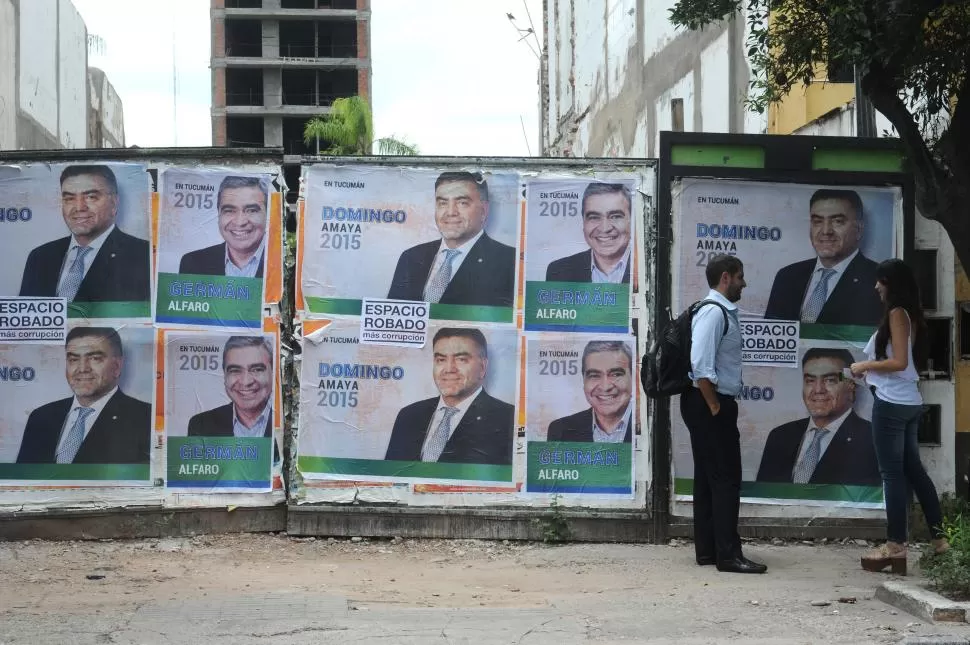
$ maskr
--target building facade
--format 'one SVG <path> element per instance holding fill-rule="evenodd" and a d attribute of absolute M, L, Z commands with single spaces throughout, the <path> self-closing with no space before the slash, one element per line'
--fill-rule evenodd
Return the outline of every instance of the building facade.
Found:
<path fill-rule="evenodd" d="M 312 117 L 327 113 L 335 98 L 357 95 L 369 99 L 371 92 L 370 55 L 370 0 L 211 0 L 212 32 L 211 57 L 213 97 L 212 104 L 213 145 L 233 147 L 283 147 L 287 154 L 312 154 L 317 152 L 303 143 L 303 126 Z"/>

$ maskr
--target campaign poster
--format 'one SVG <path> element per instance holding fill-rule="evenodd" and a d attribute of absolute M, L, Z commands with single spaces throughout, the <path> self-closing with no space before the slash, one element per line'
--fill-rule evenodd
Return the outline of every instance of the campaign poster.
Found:
<path fill-rule="evenodd" d="M 862 380 L 845 376 L 843 369 L 865 357 L 859 347 L 837 341 L 803 340 L 797 369 L 770 367 L 744 367 L 744 386 L 738 400 L 742 466 L 742 496 L 748 502 L 789 504 L 810 502 L 862 507 L 879 507 L 882 502 L 882 486 L 872 439 L 871 418 L 872 396 Z M 689 433 L 683 422 L 678 397 L 671 400 L 671 421 L 676 499 L 691 500 L 693 492 L 693 464 Z"/>
<path fill-rule="evenodd" d="M 883 310 L 875 288 L 877 263 L 898 255 L 902 218 L 902 196 L 900 188 L 752 182 L 705 179 L 685 179 L 673 185 L 677 250 L 672 285 L 672 310 L 679 313 L 691 303 L 704 298 L 709 289 L 705 271 L 711 257 L 723 253 L 737 256 L 744 263 L 746 286 L 739 302 L 740 318 L 799 322 L 801 339 L 834 339 L 850 342 L 865 342 L 879 322 Z"/>
<path fill-rule="evenodd" d="M 275 335 L 268 333 L 240 333 L 192 331 L 166 331 L 164 335 L 165 351 L 164 391 L 165 411 L 164 424 L 167 449 L 167 487 L 191 489 L 198 492 L 270 491 L 272 466 L 279 456 L 274 439 L 274 429 L 280 425 L 277 393 L 278 353 Z"/>
<path fill-rule="evenodd" d="M 526 337 L 526 371 L 525 375 L 527 458 L 526 469 L 526 492 L 633 496 L 634 468 L 633 450 L 637 427 L 637 387 L 635 338 L 628 335 L 568 335 L 539 334 Z"/>
<path fill-rule="evenodd" d="M 636 180 L 629 176 L 604 177 L 532 178 L 526 182 L 525 301 L 524 327 L 528 331 L 554 331 L 626 334 L 630 331 L 631 286 L 636 278 L 636 239 L 634 224 L 642 213 L 637 207 Z"/>
<path fill-rule="evenodd" d="M 275 190 L 270 175 L 221 170 L 168 168 L 161 172 L 159 184 L 158 271 L 155 322 L 169 326 L 210 327 L 260 330 L 261 326 L 264 282 L 267 271 L 270 217 Z"/>
<path fill-rule="evenodd" d="M 298 442 L 298 468 L 305 479 L 374 479 L 382 481 L 483 482 L 512 482 L 518 361 L 516 329 L 505 326 L 471 326 L 439 321 L 430 323 L 427 344 L 421 348 L 360 343 L 360 327 L 356 320 L 304 321 Z"/>
<path fill-rule="evenodd" d="M 304 170 L 305 209 L 300 222 L 297 279 L 302 296 L 297 299 L 310 315 L 361 315 L 361 300 L 368 298 L 428 302 L 432 319 L 512 323 L 518 258 L 516 249 L 521 206 L 519 176 L 513 172 L 492 172 L 462 169 L 437 170 L 393 167 L 312 165 Z"/>
<path fill-rule="evenodd" d="M 3 227 L 3 253 L 10 270 L 0 275 L 0 296 L 46 298 L 65 298 L 70 318 L 150 318 L 151 286 L 152 281 L 149 215 L 152 189 L 151 178 L 142 165 L 110 162 L 84 162 L 80 163 L 0 165 L 0 223 Z"/>
<path fill-rule="evenodd" d="M 0 344 L 0 478 L 6 486 L 19 481 L 26 485 L 151 485 L 150 469 L 153 433 L 154 331 L 148 321 L 141 323 L 70 324 L 64 343 L 44 345 Z"/>

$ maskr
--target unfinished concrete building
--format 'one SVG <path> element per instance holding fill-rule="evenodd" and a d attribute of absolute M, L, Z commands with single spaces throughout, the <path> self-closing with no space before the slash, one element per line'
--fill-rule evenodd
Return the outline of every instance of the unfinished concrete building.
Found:
<path fill-rule="evenodd" d="M 314 116 L 327 113 L 335 98 L 356 95 L 369 99 L 371 93 L 369 33 L 370 0 L 211 0 L 212 34 L 211 62 L 213 91 L 212 104 L 213 145 L 233 147 L 282 146 L 288 155 L 315 154 L 317 150 L 303 143 L 303 125 Z"/>

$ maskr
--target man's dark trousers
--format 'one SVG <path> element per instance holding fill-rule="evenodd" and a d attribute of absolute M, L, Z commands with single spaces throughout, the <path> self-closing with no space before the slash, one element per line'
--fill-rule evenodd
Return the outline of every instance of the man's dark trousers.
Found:
<path fill-rule="evenodd" d="M 693 387 L 681 395 L 680 405 L 682 417 L 690 433 L 694 465 L 693 505 L 695 551 L 698 559 L 724 561 L 741 556 L 741 541 L 737 530 L 740 501 L 741 467 L 740 442 L 738 426 L 738 405 L 734 398 L 719 393 L 720 410 L 717 416 L 713 416 L 699 389 Z"/>

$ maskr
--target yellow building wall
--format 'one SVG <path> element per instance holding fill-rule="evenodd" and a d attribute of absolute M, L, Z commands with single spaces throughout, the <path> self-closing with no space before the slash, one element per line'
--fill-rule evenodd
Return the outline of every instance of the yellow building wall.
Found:
<path fill-rule="evenodd" d="M 820 80 L 807 86 L 803 85 L 795 88 L 780 102 L 769 107 L 768 118 L 768 134 L 789 134 L 835 109 L 843 106 L 855 98 L 855 83 L 832 83 Z"/>
<path fill-rule="evenodd" d="M 958 346 L 954 348 L 956 353 L 955 360 L 955 367 L 956 431 L 970 433 L 970 360 L 960 360 L 959 352 L 963 349 Z M 962 303 L 970 303 L 970 282 L 958 260 L 955 272 L 955 291 L 957 304 L 956 311 L 956 336 L 958 344 L 961 336 L 960 323 Z"/>

